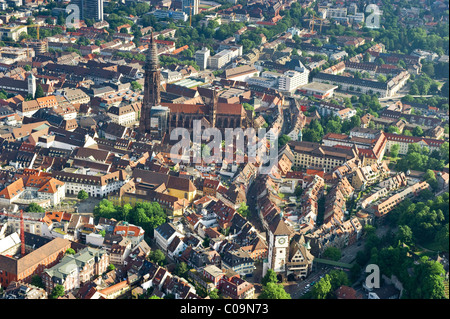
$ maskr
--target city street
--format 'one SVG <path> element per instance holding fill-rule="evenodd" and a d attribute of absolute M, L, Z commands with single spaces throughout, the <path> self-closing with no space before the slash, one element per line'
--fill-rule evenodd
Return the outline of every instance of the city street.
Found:
<path fill-rule="evenodd" d="M 297 299 L 307 292 L 310 291 L 312 282 L 316 283 L 332 269 L 328 267 L 324 267 L 312 273 L 304 280 L 296 282 L 288 282 L 285 286 L 285 290 L 290 294 L 292 299 Z"/>

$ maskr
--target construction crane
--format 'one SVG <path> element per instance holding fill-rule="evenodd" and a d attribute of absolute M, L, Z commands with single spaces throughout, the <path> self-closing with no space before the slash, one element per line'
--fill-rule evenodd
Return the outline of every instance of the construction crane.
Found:
<path fill-rule="evenodd" d="M 192 18 L 192 8 L 194 8 L 194 6 L 190 5 L 185 7 L 190 8 L 189 20 L 190 22 L 189 21 L 189 25 L 191 28 Z"/>
<path fill-rule="evenodd" d="M 24 218 L 23 214 L 23 210 L 20 210 L 19 215 L 19 216 L 12 214 L 6 213 L 4 209 L 2 213 L 0 210 L 0 215 L 3 216 L 14 218 L 19 218 L 20 220 L 20 230 L 21 250 L 21 255 L 22 257 L 25 256 L 25 247 L 24 228 L 24 219 L 34 221 L 42 221 L 42 219 Z"/>
<path fill-rule="evenodd" d="M 41 39 L 40 38 L 40 34 L 39 32 L 40 28 L 40 25 L 34 24 L 30 24 L 32 25 L 25 25 L 28 27 L 36 27 L 37 35 L 37 40 Z"/>
<path fill-rule="evenodd" d="M 320 21 L 320 34 L 322 31 L 322 26 L 323 22 L 325 19 L 320 18 L 316 17 L 313 15 L 311 20 L 310 21 L 311 32 L 315 31 L 314 30 L 315 22 L 316 20 Z M 312 28 L 311 26 L 312 23 Z"/>

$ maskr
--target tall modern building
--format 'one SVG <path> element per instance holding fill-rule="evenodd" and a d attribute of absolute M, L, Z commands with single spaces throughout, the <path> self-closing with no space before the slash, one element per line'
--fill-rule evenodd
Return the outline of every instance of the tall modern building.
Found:
<path fill-rule="evenodd" d="M 210 51 L 208 48 L 204 47 L 200 50 L 196 51 L 195 56 L 195 60 L 197 64 L 200 68 L 201 70 L 205 70 L 207 68 L 208 64 L 208 59 L 210 56 Z"/>
<path fill-rule="evenodd" d="M 144 97 L 141 109 L 139 129 L 141 133 L 150 133 L 152 130 L 152 125 L 151 112 L 153 107 L 160 106 L 161 102 L 160 89 L 160 84 L 161 78 L 160 67 L 158 57 L 157 45 L 153 37 L 153 31 L 152 34 L 146 59 L 146 63 L 144 69 L 145 73 L 144 92 Z M 156 124 L 154 120 L 153 128 Z M 158 127 L 161 127 L 160 122 Z"/>
<path fill-rule="evenodd" d="M 80 9 L 80 18 L 81 20 L 88 19 L 93 19 L 96 21 L 103 21 L 103 0 L 72 0 L 71 2 L 74 4 L 78 5 Z"/>
<path fill-rule="evenodd" d="M 195 15 L 199 13 L 199 6 L 200 0 L 182 0 L 182 11 L 186 13 L 189 17 L 190 14 Z"/>

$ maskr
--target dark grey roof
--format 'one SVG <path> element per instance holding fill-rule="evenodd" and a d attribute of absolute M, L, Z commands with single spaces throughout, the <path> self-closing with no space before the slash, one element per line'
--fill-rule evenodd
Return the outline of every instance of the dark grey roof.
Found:
<path fill-rule="evenodd" d="M 176 228 L 170 223 L 164 223 L 154 230 L 157 231 L 163 238 L 167 239 L 171 236 L 176 232 Z"/>

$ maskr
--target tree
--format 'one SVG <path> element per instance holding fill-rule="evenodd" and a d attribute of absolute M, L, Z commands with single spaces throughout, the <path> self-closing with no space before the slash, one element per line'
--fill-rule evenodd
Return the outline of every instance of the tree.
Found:
<path fill-rule="evenodd" d="M 240 206 L 237 211 L 240 214 L 245 218 L 248 216 L 249 212 L 249 207 L 244 203 L 246 202 L 242 202 Z"/>
<path fill-rule="evenodd" d="M 338 248 L 330 246 L 331 247 L 327 247 L 323 253 L 323 257 L 329 259 L 336 261 L 338 261 L 341 257 L 341 252 Z"/>
<path fill-rule="evenodd" d="M 412 134 L 414 135 L 412 136 L 416 136 L 418 137 L 423 136 L 424 133 L 421 127 L 420 126 L 416 126 L 413 130 Z"/>
<path fill-rule="evenodd" d="M 56 299 L 65 295 L 65 289 L 63 285 L 57 284 L 53 289 L 49 297 L 51 298 L 49 299 Z"/>
<path fill-rule="evenodd" d="M 0 100 L 6 100 L 8 97 L 7 98 L 7 94 L 4 90 L 0 90 Z M 1 43 L 0 41 L 0 46 L 2 46 Z"/>
<path fill-rule="evenodd" d="M 314 285 L 312 291 L 311 289 L 313 299 L 326 299 L 327 297 L 331 292 L 332 287 L 331 284 L 329 275 L 327 274 L 322 278 Z"/>
<path fill-rule="evenodd" d="M 395 158 L 397 157 L 399 153 L 400 146 L 399 144 L 396 144 L 392 145 L 390 149 L 390 153 L 391 157 Z"/>
<path fill-rule="evenodd" d="M 155 263 L 159 265 L 162 265 L 166 258 L 164 254 L 161 250 L 157 249 L 156 250 L 152 250 L 152 251 L 149 256 L 150 260 Z"/>
<path fill-rule="evenodd" d="M 333 270 L 328 273 L 331 286 L 331 291 L 332 293 L 341 286 L 343 285 L 347 286 L 350 284 L 349 279 L 347 275 L 344 271 L 340 270 Z"/>
<path fill-rule="evenodd" d="M 86 191 L 82 190 L 80 190 L 77 196 L 78 199 L 82 200 L 86 200 L 89 196 L 89 195 Z"/>
<path fill-rule="evenodd" d="M 397 240 L 409 246 L 410 245 L 411 245 L 414 243 L 412 230 L 411 229 L 408 225 L 400 225 L 397 232 L 397 237 L 396 235 Z"/>
<path fill-rule="evenodd" d="M 175 274 L 181 277 L 186 278 L 188 273 L 189 269 L 186 263 L 184 262 L 180 262 L 182 263 L 178 263 L 175 268 Z"/>
<path fill-rule="evenodd" d="M 75 253 L 76 253 L 74 249 L 70 248 L 68 248 L 65 253 L 66 254 L 75 255 Z"/>
<path fill-rule="evenodd" d="M 291 139 L 290 137 L 284 134 L 278 139 L 278 148 L 282 148 L 282 147 L 287 144 L 286 143 L 290 141 Z"/>
<path fill-rule="evenodd" d="M 385 76 L 381 74 L 379 75 L 378 75 L 377 79 L 379 82 L 383 82 L 383 83 L 387 81 L 387 80 L 386 76 Z"/>
<path fill-rule="evenodd" d="M 31 285 L 33 285 L 37 287 L 45 289 L 45 286 L 42 280 L 41 276 L 37 275 L 33 275 L 31 279 Z"/>
<path fill-rule="evenodd" d="M 39 83 L 36 87 L 35 95 L 35 99 L 44 97 L 45 95 L 45 94 L 41 85 Z"/>
<path fill-rule="evenodd" d="M 262 278 L 261 282 L 262 286 L 266 286 L 269 283 L 278 283 L 277 276 L 274 270 L 269 268 L 266 273 L 266 275 Z"/>
<path fill-rule="evenodd" d="M 445 294 L 444 277 L 445 271 L 442 265 L 438 262 L 431 260 L 430 261 L 426 255 L 420 259 L 418 263 L 414 265 L 414 277 L 408 283 L 408 297 L 415 299 L 445 299 Z"/>
<path fill-rule="evenodd" d="M 439 230 L 436 234 L 435 238 L 435 242 L 439 244 L 440 248 L 439 251 L 449 252 L 449 224 L 447 223 L 446 225 Z"/>
<path fill-rule="evenodd" d="M 271 282 L 268 282 L 267 285 L 263 286 L 261 294 L 258 297 L 258 299 L 291 299 L 291 296 L 284 290 L 283 285 Z"/>
<path fill-rule="evenodd" d="M 219 299 L 220 297 L 219 298 L 219 293 L 218 289 L 214 289 L 209 293 L 209 297 L 212 299 Z"/>
<path fill-rule="evenodd" d="M 35 203 L 31 203 L 26 209 L 26 210 L 24 211 L 29 212 L 44 213 L 45 211 L 45 209 L 37 204 Z"/>

